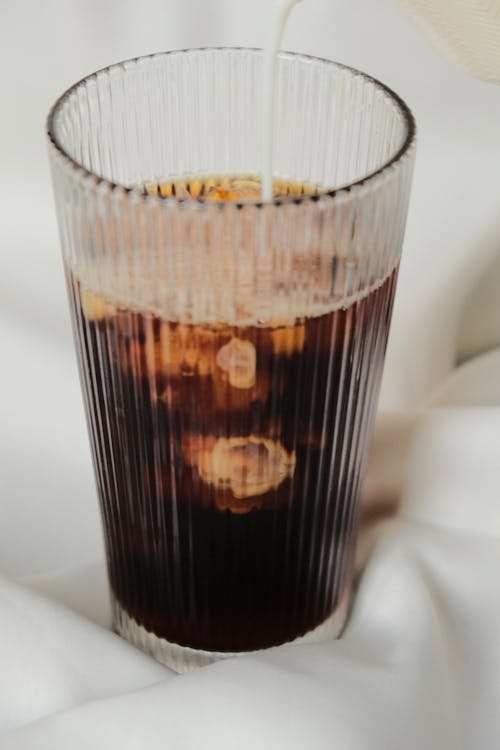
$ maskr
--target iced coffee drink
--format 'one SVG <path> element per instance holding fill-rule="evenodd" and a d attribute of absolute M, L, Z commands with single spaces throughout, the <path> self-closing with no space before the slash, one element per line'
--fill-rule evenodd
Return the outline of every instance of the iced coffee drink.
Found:
<path fill-rule="evenodd" d="M 352 581 L 361 485 L 381 378 L 405 226 L 415 147 L 415 125 L 409 109 L 396 94 L 370 76 L 334 62 L 283 52 L 271 57 L 258 50 L 225 48 L 158 53 L 110 66 L 77 83 L 55 103 L 48 120 L 49 150 L 74 331 L 102 518 L 110 586 L 113 629 L 178 672 L 228 656 L 297 641 L 339 637 L 346 623 Z M 279 4 L 281 22 L 294 1 Z"/>
<path fill-rule="evenodd" d="M 307 633 L 325 621 L 346 593 L 347 561 L 353 549 L 349 542 L 360 475 L 352 458 L 373 408 L 373 393 L 378 384 L 370 374 L 381 369 L 396 278 L 396 269 L 352 300 L 339 300 L 332 310 L 284 307 L 282 318 L 266 317 L 265 305 L 256 310 L 241 278 L 239 309 L 229 321 L 170 317 L 121 298 L 92 291 L 84 275 L 71 277 L 84 346 L 85 368 L 92 373 L 88 398 L 98 463 L 99 488 L 104 511 L 110 580 L 116 602 L 134 622 L 168 641 L 208 651 L 248 651 L 287 642 Z M 259 198 L 259 184 L 246 178 L 195 180 L 146 187 L 148 191 L 179 200 L 246 201 Z M 277 183 L 277 191 L 285 196 L 299 195 L 311 187 Z M 268 309 L 274 309 L 282 280 L 277 273 Z M 227 263 L 228 275 L 238 272 Z M 347 272 L 339 266 L 339 277 Z"/>

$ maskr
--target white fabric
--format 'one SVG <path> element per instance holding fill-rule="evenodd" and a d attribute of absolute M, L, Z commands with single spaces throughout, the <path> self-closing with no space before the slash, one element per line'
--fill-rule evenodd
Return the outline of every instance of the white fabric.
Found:
<path fill-rule="evenodd" d="M 460 64 L 473 75 L 486 81 L 500 83 L 500 0 L 494 0 L 418 0 L 400 0 L 408 8 L 442 53 L 453 61 Z"/>
<path fill-rule="evenodd" d="M 368 476 L 358 564 L 365 566 L 345 638 L 337 642 L 285 648 L 204 668 L 187 676 L 175 676 L 108 631 L 109 615 L 97 507 L 71 340 L 42 130 L 43 115 L 58 92 L 85 73 L 110 61 L 156 49 L 204 44 L 261 44 L 265 0 L 251 2 L 149 0 L 140 7 L 131 0 L 108 0 L 102 3 L 26 0 L 0 8 L 2 92 L 7 101 L 0 124 L 2 270 L 0 284 L 2 364 L 0 398 L 0 672 L 0 750 L 44 750 L 64 748 L 234 748 L 388 750 L 497 750 L 500 745 L 500 461 L 500 330 L 492 322 L 498 315 L 500 237 L 498 171 L 499 90 L 469 79 L 437 58 L 389 0 L 358 0 L 336 4 L 329 0 L 305 0 L 294 11 L 284 46 L 336 58 L 370 71 L 396 89 L 414 107 L 420 127 L 419 154 L 379 418 Z M 456 357 L 468 360 L 454 371 Z"/>
<path fill-rule="evenodd" d="M 115 637 L 44 598 L 4 580 L 0 586 L 3 636 L 0 646 L 3 691 L 1 725 L 10 731 L 1 738 L 1 748 L 59 748 L 71 741 L 71 748 L 205 747 L 230 748 L 303 748 L 396 749 L 497 748 L 500 725 L 498 698 L 500 687 L 500 590 L 497 584 L 500 561 L 500 466 L 497 456 L 500 416 L 499 408 L 444 411 L 422 414 L 410 421 L 406 485 L 399 517 L 380 526 L 376 547 L 365 571 L 347 633 L 341 641 L 309 646 L 294 646 L 205 668 L 189 675 L 175 677 Z"/>

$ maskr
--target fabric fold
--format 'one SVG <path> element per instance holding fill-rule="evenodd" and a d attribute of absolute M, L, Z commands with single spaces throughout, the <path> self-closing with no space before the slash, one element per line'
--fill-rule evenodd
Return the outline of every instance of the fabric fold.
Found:
<path fill-rule="evenodd" d="M 497 702 L 500 668 L 500 590 L 497 584 L 500 565 L 500 528 L 497 505 L 498 475 L 494 436 L 500 434 L 500 413 L 494 409 L 433 410 L 420 416 L 408 446 L 406 482 L 402 485 L 401 513 L 378 524 L 373 550 L 362 575 L 344 639 L 311 645 L 287 646 L 213 665 L 183 676 L 175 676 L 113 635 L 49 600 L 4 580 L 1 585 L 3 685 L 9 688 L 3 699 L 1 750 L 56 750 L 71 741 L 72 748 L 138 747 L 225 748 L 316 748 L 347 747 L 351 750 L 421 750 L 496 749 L 500 727 Z M 479 472 L 474 471 L 478 451 L 482 456 Z"/>

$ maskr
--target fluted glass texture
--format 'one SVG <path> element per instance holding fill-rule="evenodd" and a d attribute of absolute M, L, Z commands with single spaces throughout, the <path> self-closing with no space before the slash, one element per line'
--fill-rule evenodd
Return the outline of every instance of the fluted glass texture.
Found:
<path fill-rule="evenodd" d="M 262 155 L 262 54 L 259 50 L 221 49 L 165 53 L 117 64 L 80 82 L 59 99 L 49 116 L 49 145 L 62 247 L 103 523 L 116 630 L 180 671 L 222 655 L 258 649 L 325 632 L 338 634 L 343 625 L 351 580 L 360 487 L 382 370 L 405 224 L 414 153 L 414 122 L 405 104 L 381 84 L 361 73 L 330 62 L 282 52 L 279 60 L 275 131 L 275 199 L 266 203 L 259 196 Z"/>

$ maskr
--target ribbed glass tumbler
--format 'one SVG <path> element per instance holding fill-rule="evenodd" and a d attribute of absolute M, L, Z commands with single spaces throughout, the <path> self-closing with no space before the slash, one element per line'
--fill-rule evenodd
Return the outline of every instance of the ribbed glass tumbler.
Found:
<path fill-rule="evenodd" d="M 414 121 L 406 105 L 382 84 L 359 72 L 328 61 L 285 53 L 279 56 L 275 125 L 275 198 L 261 201 L 262 133 L 262 53 L 256 49 L 207 49 L 159 54 L 111 66 L 78 83 L 58 100 L 48 118 L 49 145 L 63 254 L 103 521 L 115 630 L 179 672 L 221 657 L 294 641 L 339 634 L 345 622 L 352 573 L 360 484 L 378 395 L 407 210 L 415 143 Z"/>

